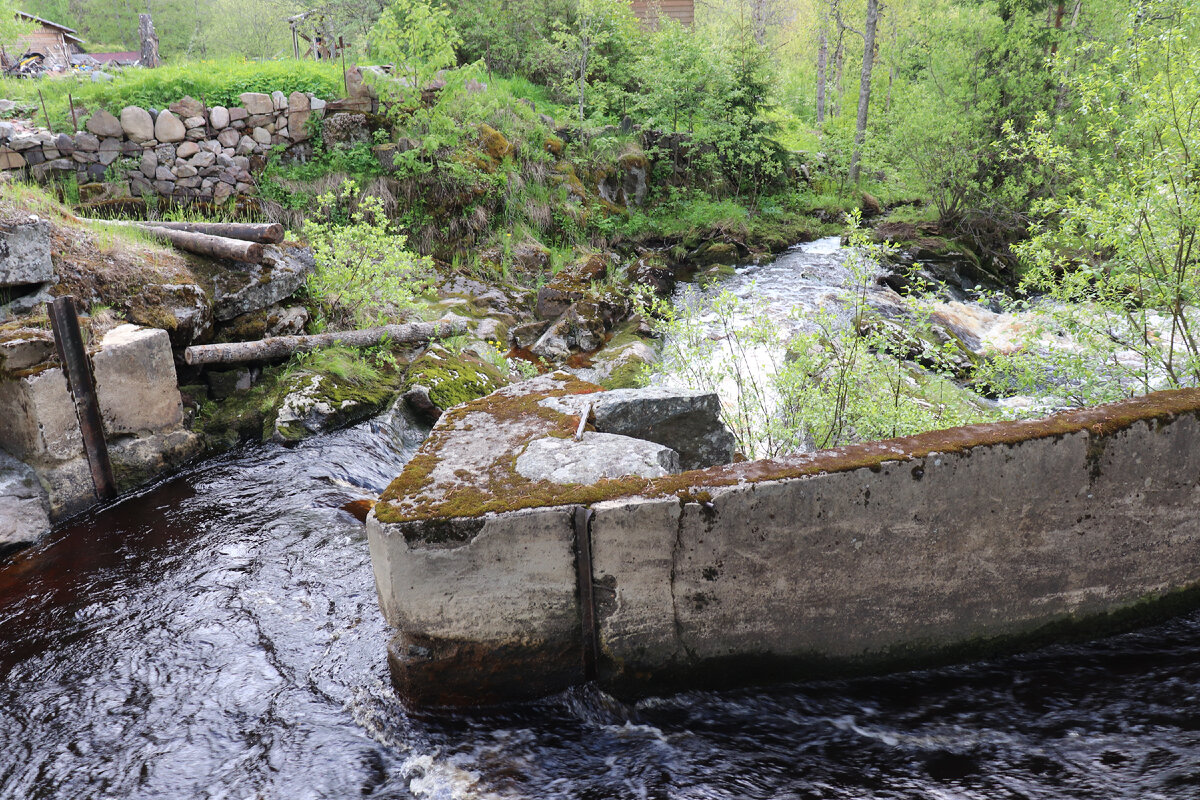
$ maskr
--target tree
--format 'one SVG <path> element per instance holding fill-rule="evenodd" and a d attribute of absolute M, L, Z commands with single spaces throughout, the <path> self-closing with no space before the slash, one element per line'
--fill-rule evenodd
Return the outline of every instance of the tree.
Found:
<path fill-rule="evenodd" d="M 0 0 L 0 44 L 8 48 L 14 47 L 18 38 L 33 31 L 35 26 L 17 15 L 16 3 L 12 0 Z M 11 58 L 22 54 L 10 51 Z"/>
<path fill-rule="evenodd" d="M 380 16 L 370 33 L 369 38 L 377 56 L 393 62 L 403 94 L 419 103 L 421 93 L 438 71 L 458 63 L 455 48 L 461 42 L 461 38 L 450 20 L 449 11 L 444 7 L 431 5 L 427 0 L 394 0 Z"/>
<path fill-rule="evenodd" d="M 851 159 L 849 174 L 850 181 L 854 184 L 858 182 L 863 142 L 865 138 L 871 89 L 871 75 L 875 58 L 875 42 L 878 19 L 883 7 L 879 0 L 868 0 L 863 36 L 864 40 L 864 53 L 861 72 L 853 155 Z"/>
<path fill-rule="evenodd" d="M 577 16 L 571 25 L 559 27 L 551 37 L 562 58 L 563 70 L 560 76 L 560 89 L 572 87 L 576 101 L 579 123 L 584 124 L 588 104 L 596 99 L 589 97 L 589 90 L 613 76 L 615 71 L 632 69 L 633 56 L 631 44 L 640 33 L 637 21 L 627 0 L 579 0 Z M 609 80 L 619 88 L 626 82 Z"/>

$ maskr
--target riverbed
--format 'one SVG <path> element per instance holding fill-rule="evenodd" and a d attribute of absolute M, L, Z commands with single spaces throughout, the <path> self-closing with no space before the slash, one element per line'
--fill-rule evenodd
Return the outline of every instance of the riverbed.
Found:
<path fill-rule="evenodd" d="M 390 687 L 385 658 L 386 629 L 379 615 L 363 528 L 341 505 L 379 491 L 413 453 L 424 432 L 401 417 L 387 416 L 289 448 L 268 445 L 237 450 L 61 528 L 49 541 L 0 568 L 0 798 L 577 798 L 795 798 L 863 800 L 1071 798 L 1190 799 L 1200 795 L 1200 613 L 1120 637 L 970 665 L 872 678 L 619 700 L 586 686 L 537 702 L 480 713 L 415 713 L 397 700 Z"/>

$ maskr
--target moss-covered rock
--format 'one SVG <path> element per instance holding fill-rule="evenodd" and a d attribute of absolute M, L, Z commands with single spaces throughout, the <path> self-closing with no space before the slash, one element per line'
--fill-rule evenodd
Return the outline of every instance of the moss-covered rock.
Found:
<path fill-rule="evenodd" d="M 468 353 L 453 353 L 441 346 L 433 346 L 412 363 L 404 378 L 404 391 L 418 384 L 428 389 L 431 401 L 440 409 L 444 410 L 486 395 L 508 383 L 506 376 L 495 366 Z"/>
<path fill-rule="evenodd" d="M 499 161 L 513 154 L 513 147 L 504 135 L 485 123 L 479 126 L 480 142 L 481 147 L 492 159 Z"/>

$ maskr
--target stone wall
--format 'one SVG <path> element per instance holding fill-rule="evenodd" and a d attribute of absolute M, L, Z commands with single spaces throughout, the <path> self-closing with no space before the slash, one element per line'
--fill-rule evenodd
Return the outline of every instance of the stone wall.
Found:
<path fill-rule="evenodd" d="M 74 174 L 81 188 L 81 199 L 87 202 L 103 188 L 105 196 L 165 197 L 181 202 L 207 200 L 219 203 L 236 194 L 254 193 L 253 173 L 264 165 L 267 153 L 276 145 L 289 145 L 306 140 L 310 134 L 309 118 L 323 115 L 326 102 L 308 93 L 244 93 L 239 96 L 242 105 L 234 107 L 208 106 L 188 96 L 160 111 L 128 106 L 115 115 L 100 109 L 82 122 L 85 130 L 73 135 L 45 130 L 25 131 L 0 121 L 0 170 L 19 171 L 42 182 Z"/>
<path fill-rule="evenodd" d="M 743 463 L 646 480 L 602 481 L 593 486 L 520 484 L 498 469 L 512 451 L 470 471 L 502 476 L 495 489 L 513 509 L 454 520 L 429 509 L 464 507 L 464 495 L 440 507 L 425 497 L 418 506 L 386 493 L 367 524 L 382 609 L 397 632 L 388 652 L 398 690 L 419 703 L 458 703 L 553 691 L 583 677 L 580 642 L 594 635 L 600 654 L 596 667 L 602 684 L 619 687 L 838 674 L 956 658 L 1069 632 L 1128 623 L 1150 609 L 1193 601 L 1200 577 L 1200 390 L 1167 393 L 1030 422 L 973 426 L 776 461 Z M 531 432 L 515 454 L 552 430 L 501 415 L 486 419 L 487 397 L 458 412 L 429 440 L 441 449 L 450 437 L 502 436 L 522 425 Z M 438 450 L 422 450 L 398 482 L 419 497 L 419 475 L 439 475 Z M 580 597 L 593 598 L 595 629 L 564 630 L 584 617 Z M 591 511 L 584 549 L 572 521 L 582 507 Z M 588 551 L 591 572 L 575 574 Z M 470 486 L 488 508 L 494 501 Z"/>

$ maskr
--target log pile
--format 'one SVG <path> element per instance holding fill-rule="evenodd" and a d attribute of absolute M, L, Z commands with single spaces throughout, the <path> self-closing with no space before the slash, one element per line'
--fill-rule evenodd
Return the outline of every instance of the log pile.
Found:
<path fill-rule="evenodd" d="M 210 257 L 227 259 L 245 263 L 261 263 L 263 256 L 263 245 L 281 242 L 283 238 L 283 228 L 278 224 L 218 223 L 139 222 L 84 219 L 87 222 L 137 228 L 169 242 L 177 248 Z"/>

